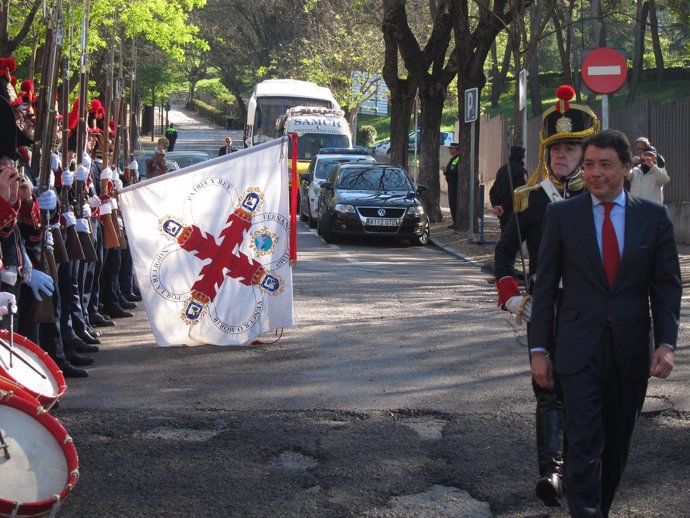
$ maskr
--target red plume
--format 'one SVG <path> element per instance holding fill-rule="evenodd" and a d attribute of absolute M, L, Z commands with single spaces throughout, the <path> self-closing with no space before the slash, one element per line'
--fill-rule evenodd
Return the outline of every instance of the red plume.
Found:
<path fill-rule="evenodd" d="M 72 130 L 76 128 L 79 118 L 79 100 L 77 97 L 74 101 L 73 106 L 71 110 L 68 115 L 68 128 Z"/>
<path fill-rule="evenodd" d="M 564 113 L 569 110 L 569 101 L 575 97 L 575 91 L 572 86 L 568 85 L 561 85 L 556 91 L 556 95 L 559 100 L 556 105 L 557 109 L 562 113 Z"/>

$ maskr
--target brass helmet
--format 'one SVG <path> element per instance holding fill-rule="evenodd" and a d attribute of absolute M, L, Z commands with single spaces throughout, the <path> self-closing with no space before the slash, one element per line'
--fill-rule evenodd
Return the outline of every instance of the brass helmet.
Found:
<path fill-rule="evenodd" d="M 546 110 L 543 115 L 543 124 L 540 133 L 539 163 L 528 182 L 529 187 L 535 185 L 548 177 L 548 148 L 556 143 L 566 141 L 573 142 L 580 142 L 585 138 L 600 131 L 600 123 L 595 113 L 587 106 L 569 102 L 575 97 L 575 90 L 569 85 L 561 85 L 556 91 L 557 101 L 555 105 Z"/>

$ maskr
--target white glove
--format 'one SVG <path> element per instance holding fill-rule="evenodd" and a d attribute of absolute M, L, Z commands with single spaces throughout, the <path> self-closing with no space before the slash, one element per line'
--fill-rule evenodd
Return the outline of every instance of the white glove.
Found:
<path fill-rule="evenodd" d="M 97 196 L 90 196 L 88 199 L 89 206 L 94 209 L 97 208 L 101 205 L 101 201 L 99 197 Z"/>
<path fill-rule="evenodd" d="M 110 202 L 103 202 L 100 206 L 100 216 L 109 215 L 112 213 L 112 208 Z"/>
<path fill-rule="evenodd" d="M 51 171 L 55 173 L 58 169 L 60 165 L 59 159 L 57 155 L 55 154 L 51 154 Z"/>
<path fill-rule="evenodd" d="M 92 163 L 91 157 L 85 151 L 82 156 L 82 163 L 85 168 L 86 168 L 87 172 L 89 171 Z"/>
<path fill-rule="evenodd" d="M 517 295 L 510 298 L 505 304 L 506 309 L 512 314 L 523 318 L 527 322 L 529 322 L 531 318 L 531 314 L 532 304 L 531 297 L 527 296 Z"/>
<path fill-rule="evenodd" d="M 102 180 L 112 180 L 113 176 L 113 172 L 112 171 L 108 166 L 101 171 L 100 178 Z"/>
<path fill-rule="evenodd" d="M 28 282 L 34 294 L 35 300 L 41 301 L 43 300 L 41 294 L 42 293 L 48 296 L 52 296 L 54 289 L 54 285 L 52 277 L 38 270 L 34 270 Z"/>
<path fill-rule="evenodd" d="M 0 317 L 7 315 L 11 311 L 12 313 L 16 313 L 16 299 L 14 294 L 7 292 L 0 292 Z"/>
<path fill-rule="evenodd" d="M 52 232 L 47 229 L 46 232 L 45 242 L 46 248 L 47 249 L 51 251 L 54 251 L 54 242 Z"/>
<path fill-rule="evenodd" d="M 65 222 L 65 228 L 70 227 L 76 224 L 76 220 L 75 216 L 73 212 L 64 212 L 66 213 L 62 213 L 61 217 L 64 218 Z"/>
<path fill-rule="evenodd" d="M 61 176 L 63 186 L 68 187 L 72 187 L 74 179 L 74 177 L 70 171 L 64 171 Z"/>
<path fill-rule="evenodd" d="M 115 175 L 114 180 L 113 178 L 114 189 L 118 189 L 118 190 L 123 188 L 123 183 L 119 175 Z"/>
<path fill-rule="evenodd" d="M 80 181 L 85 181 L 88 179 L 89 169 L 84 165 L 82 165 L 78 167 L 77 168 L 74 175 L 75 180 Z"/>
<path fill-rule="evenodd" d="M 84 204 L 82 209 L 83 211 L 83 216 L 84 218 L 88 218 L 92 216 L 92 213 L 91 208 L 89 204 Z"/>
<path fill-rule="evenodd" d="M 84 219 L 81 218 L 76 220 L 76 228 L 77 232 L 84 233 L 90 233 L 90 228 L 88 224 L 88 220 Z"/>
<path fill-rule="evenodd" d="M 46 210 L 51 211 L 56 208 L 57 198 L 56 193 L 52 190 L 49 189 L 40 194 L 38 198 L 38 205 L 41 210 Z"/>
<path fill-rule="evenodd" d="M 111 208 L 116 211 L 119 207 L 119 205 L 116 198 L 114 198 L 114 197 L 110 199 Z"/>

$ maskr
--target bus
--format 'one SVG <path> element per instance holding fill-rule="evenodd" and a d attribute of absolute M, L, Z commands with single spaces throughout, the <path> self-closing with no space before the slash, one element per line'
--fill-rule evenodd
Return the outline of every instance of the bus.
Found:
<path fill-rule="evenodd" d="M 246 146 L 282 136 L 276 124 L 279 118 L 286 113 L 288 109 L 298 106 L 311 106 L 339 110 L 340 107 L 329 88 L 319 86 L 311 82 L 289 79 L 269 79 L 257 84 L 247 105 L 247 119 L 244 138 Z"/>

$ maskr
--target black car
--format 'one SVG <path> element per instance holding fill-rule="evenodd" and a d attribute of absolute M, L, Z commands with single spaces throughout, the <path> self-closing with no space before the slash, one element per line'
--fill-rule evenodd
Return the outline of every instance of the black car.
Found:
<path fill-rule="evenodd" d="M 318 233 L 329 243 L 336 242 L 342 235 L 367 235 L 388 236 L 408 239 L 412 244 L 421 246 L 428 244 L 430 229 L 429 221 L 418 195 L 426 190 L 422 185 L 416 189 L 405 170 L 401 167 L 383 164 L 345 163 L 336 166 L 326 182 L 321 184 L 319 203 Z"/>

